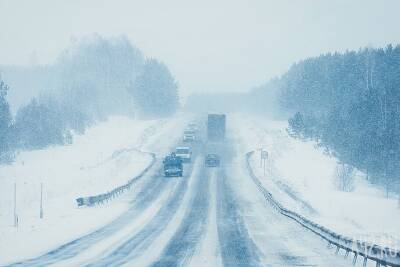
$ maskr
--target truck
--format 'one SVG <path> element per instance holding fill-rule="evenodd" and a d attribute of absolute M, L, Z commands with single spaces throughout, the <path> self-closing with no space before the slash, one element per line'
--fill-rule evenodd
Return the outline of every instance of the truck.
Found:
<path fill-rule="evenodd" d="M 176 176 L 182 177 L 183 175 L 183 163 L 181 158 L 174 153 L 171 153 L 171 155 L 166 156 L 163 161 L 164 167 L 164 173 L 165 177 Z"/>
<path fill-rule="evenodd" d="M 207 137 L 209 141 L 221 141 L 225 139 L 225 131 L 226 125 L 225 127 L 226 121 L 226 115 L 224 114 L 208 114 L 207 123 Z"/>

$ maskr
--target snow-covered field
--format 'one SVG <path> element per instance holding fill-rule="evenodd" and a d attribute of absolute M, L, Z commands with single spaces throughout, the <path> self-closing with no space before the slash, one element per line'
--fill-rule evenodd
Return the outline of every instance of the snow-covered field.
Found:
<path fill-rule="evenodd" d="M 287 126 L 286 122 L 273 121 L 263 118 L 251 118 L 237 114 L 232 116 L 230 122 L 236 131 L 236 141 L 241 142 L 244 151 L 254 150 L 258 151 L 252 159 L 252 165 L 257 175 L 267 189 L 285 206 L 309 218 L 322 225 L 347 236 L 396 248 L 400 248 L 400 211 L 397 198 L 387 198 L 384 191 L 369 184 L 358 171 L 355 175 L 355 188 L 353 192 L 340 192 L 335 185 L 335 170 L 337 163 L 336 159 L 325 154 L 321 148 L 317 148 L 314 142 L 303 142 L 289 137 L 285 130 Z M 260 148 L 266 149 L 269 154 L 266 166 L 266 176 L 260 165 Z"/>
<path fill-rule="evenodd" d="M 174 140 L 170 132 L 184 127 L 185 119 L 180 116 L 172 119 L 143 121 L 133 120 L 123 117 L 114 117 L 91 128 L 83 136 L 75 136 L 73 144 L 68 146 L 57 146 L 42 150 L 20 153 L 13 164 L 0 166 L 0 238 L 0 265 L 18 259 L 34 256 L 82 235 L 99 227 L 109 222 L 129 207 L 127 201 L 114 201 L 106 205 L 89 208 L 76 208 L 75 199 L 80 196 L 94 195 L 107 192 L 120 185 L 124 184 L 143 170 L 151 161 L 151 157 L 144 151 L 151 151 L 161 155 L 166 154 Z M 14 197 L 14 186 L 15 182 L 17 186 L 17 211 L 19 222 L 17 228 L 13 227 Z M 40 186 L 43 182 L 43 197 L 44 219 L 39 219 L 40 195 Z M 158 142 L 161 138 L 167 141 Z"/>

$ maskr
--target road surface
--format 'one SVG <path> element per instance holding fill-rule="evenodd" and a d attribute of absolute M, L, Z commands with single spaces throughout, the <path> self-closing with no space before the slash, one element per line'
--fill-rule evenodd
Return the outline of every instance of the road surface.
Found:
<path fill-rule="evenodd" d="M 244 154 L 239 150 L 235 141 L 228 139 L 219 143 L 206 143 L 203 135 L 203 141 L 189 144 L 193 149 L 193 158 L 191 163 L 185 164 L 183 177 L 164 177 L 160 157 L 151 172 L 144 176 L 135 189 L 125 194 L 130 203 L 130 207 L 126 212 L 104 227 L 65 244 L 35 258 L 22 260 L 8 266 L 169 266 L 350 266 L 351 262 L 335 254 L 333 249 L 329 249 L 325 242 L 278 213 L 268 205 L 247 172 Z M 221 166 L 214 168 L 204 167 L 204 158 L 207 152 L 217 152 L 221 157 Z"/>

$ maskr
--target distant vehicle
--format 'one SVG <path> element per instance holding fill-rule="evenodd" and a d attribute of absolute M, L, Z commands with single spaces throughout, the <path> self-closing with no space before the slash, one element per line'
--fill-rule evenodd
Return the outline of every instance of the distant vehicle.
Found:
<path fill-rule="evenodd" d="M 175 151 L 177 157 L 180 157 L 184 163 L 191 162 L 192 151 L 191 151 L 190 147 L 177 147 Z"/>
<path fill-rule="evenodd" d="M 198 127 L 196 123 L 189 123 L 187 128 L 193 131 L 197 131 L 198 129 Z"/>
<path fill-rule="evenodd" d="M 196 135 L 194 130 L 185 130 L 183 136 L 183 141 L 186 142 L 192 142 L 196 141 Z"/>
<path fill-rule="evenodd" d="M 177 176 L 182 177 L 183 175 L 183 168 L 182 159 L 175 154 L 176 153 L 171 153 L 171 155 L 166 156 L 163 161 L 164 167 L 164 175 L 167 177 L 173 176 Z"/>
<path fill-rule="evenodd" d="M 205 158 L 205 166 L 208 167 L 219 167 L 220 163 L 220 159 L 218 155 L 216 154 L 207 154 Z"/>
<path fill-rule="evenodd" d="M 208 140 L 213 141 L 221 141 L 225 139 L 226 118 L 225 114 L 208 114 L 207 127 L 207 134 Z"/>

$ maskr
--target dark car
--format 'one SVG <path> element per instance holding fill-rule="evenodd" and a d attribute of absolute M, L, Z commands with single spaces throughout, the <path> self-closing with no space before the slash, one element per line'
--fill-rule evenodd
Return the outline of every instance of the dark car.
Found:
<path fill-rule="evenodd" d="M 164 175 L 167 177 L 173 176 L 177 176 L 182 177 L 183 175 L 183 168 L 182 159 L 174 154 L 176 153 L 170 153 L 172 154 L 168 156 L 163 160 L 164 168 Z"/>
<path fill-rule="evenodd" d="M 220 160 L 218 155 L 216 154 L 207 154 L 205 158 L 205 166 L 208 167 L 218 167 L 220 164 Z"/>

